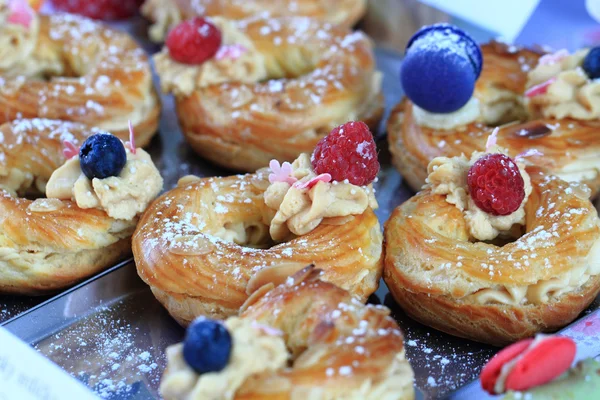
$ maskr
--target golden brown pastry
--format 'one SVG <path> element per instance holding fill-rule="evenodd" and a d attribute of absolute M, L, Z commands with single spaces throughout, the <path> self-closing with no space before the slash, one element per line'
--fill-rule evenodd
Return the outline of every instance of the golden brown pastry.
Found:
<path fill-rule="evenodd" d="M 376 69 L 371 41 L 363 33 L 332 26 L 305 18 L 268 18 L 258 17 L 241 21 L 229 21 L 216 17 L 202 27 L 207 30 L 217 28 L 222 38 L 222 44 L 214 56 L 199 64 L 191 65 L 178 62 L 172 48 L 165 47 L 154 59 L 163 91 L 174 94 L 180 124 L 185 137 L 195 151 L 203 157 L 219 165 L 243 171 L 253 171 L 267 164 L 272 159 L 291 161 L 301 153 L 311 151 L 315 144 L 334 127 L 349 120 L 363 120 L 375 129 L 382 115 L 381 74 Z"/>
<path fill-rule="evenodd" d="M 288 399 L 292 398 L 321 399 L 388 399 L 401 400 L 414 398 L 413 372 L 405 356 L 402 334 L 397 324 L 390 316 L 388 308 L 362 304 L 348 292 L 319 279 L 319 271 L 310 266 L 301 270 L 276 287 L 271 283 L 258 290 L 245 304 L 239 317 L 232 317 L 223 323 L 232 338 L 230 359 L 222 370 L 199 375 L 184 359 L 184 344 L 177 344 L 167 349 L 168 365 L 161 381 L 160 392 L 168 400 L 189 399 Z M 213 321 L 198 321 L 208 327 Z"/>
<path fill-rule="evenodd" d="M 394 164 L 414 190 L 419 190 L 427 178 L 427 165 L 434 158 L 440 156 L 456 156 L 484 150 L 487 135 L 499 125 L 498 142 L 513 157 L 525 152 L 535 150 L 528 158 L 531 162 L 546 169 L 552 174 L 568 181 L 585 182 L 595 195 L 600 188 L 600 139 L 596 133 L 600 126 L 600 85 L 586 76 L 581 66 L 588 50 L 581 50 L 571 55 L 562 53 L 543 55 L 543 53 L 495 42 L 480 46 L 483 53 L 483 69 L 476 83 L 473 102 L 453 113 L 447 114 L 434 114 L 417 108 L 407 97 L 392 111 L 388 124 L 389 144 Z M 541 83 L 541 93 L 536 94 L 536 88 Z"/>
<path fill-rule="evenodd" d="M 63 142 L 67 141 L 75 147 L 99 132 L 80 124 L 38 119 L 20 120 L 0 126 L 0 293 L 27 294 L 39 294 L 67 287 L 114 264 L 130 253 L 130 239 L 138 219 L 138 215 L 158 193 L 162 187 L 162 179 L 146 153 L 139 148 L 134 155 L 130 149 L 123 150 L 126 160 L 121 174 L 103 179 L 88 179 L 82 172 L 77 154 L 67 160 L 63 152 Z"/>
<path fill-rule="evenodd" d="M 373 211 L 377 206 L 372 185 L 379 168 L 373 138 L 365 124 L 352 122 L 335 129 L 320 142 L 312 156 L 303 153 L 291 164 L 272 161 L 269 167 L 250 174 L 219 178 L 184 177 L 176 187 L 156 200 L 143 216 L 134 235 L 133 252 L 139 275 L 151 288 L 157 298 L 181 324 L 186 325 L 199 315 L 222 319 L 236 314 L 252 292 L 265 283 L 278 279 L 283 280 L 308 264 L 314 264 L 324 271 L 323 278 L 349 291 L 363 301 L 377 289 L 382 267 L 382 236 L 377 218 Z M 339 148 L 346 145 L 341 158 L 336 158 L 329 153 L 323 157 L 321 149 Z M 334 168 L 341 163 L 348 163 L 341 169 Z M 333 156 L 336 165 L 328 164 Z"/>
<path fill-rule="evenodd" d="M 407 313 L 420 322 L 454 335 L 500 346 L 542 332 L 554 331 L 573 321 L 596 297 L 600 290 L 600 221 L 596 210 L 589 199 L 590 191 L 584 184 L 566 182 L 556 177 L 547 175 L 536 167 L 525 168 L 522 159 L 513 160 L 493 151 L 489 154 L 475 153 L 470 160 L 464 156 L 451 158 L 437 157 L 429 165 L 429 175 L 424 189 L 394 211 L 385 228 L 385 256 L 384 279 L 393 296 Z M 507 184 L 506 177 L 518 167 L 520 174 Z M 480 207 L 479 201 L 487 196 L 487 205 Z M 512 197 L 519 190 L 521 197 Z M 489 207 L 503 211 L 498 214 Z"/>
<path fill-rule="evenodd" d="M 273 17 L 292 16 L 304 16 L 325 22 L 350 28 L 362 17 L 366 10 L 367 4 L 366 0 L 263 0 L 146 0 L 141 9 L 142 14 L 154 22 L 149 31 L 150 38 L 155 41 L 163 41 L 168 31 L 183 20 L 189 19 L 196 16 L 219 16 L 229 19 L 243 19 L 257 15 L 269 15 Z"/>
<path fill-rule="evenodd" d="M 145 146 L 157 130 L 160 111 L 160 105 L 153 85 L 150 65 L 144 50 L 128 35 L 88 19 L 72 15 L 42 15 L 32 14 L 29 24 L 12 23 L 6 0 L 0 0 L 0 123 L 20 118 L 47 118 L 79 122 L 111 132 L 126 141 L 128 135 L 128 121 L 132 122 L 136 132 L 137 145 Z"/>

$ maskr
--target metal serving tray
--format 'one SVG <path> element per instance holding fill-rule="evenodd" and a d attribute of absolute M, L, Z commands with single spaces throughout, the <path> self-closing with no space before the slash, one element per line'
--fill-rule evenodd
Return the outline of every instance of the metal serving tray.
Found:
<path fill-rule="evenodd" d="M 4 327 L 33 346 L 50 359 L 94 390 L 100 397 L 110 399 L 159 399 L 157 389 L 165 364 L 164 348 L 181 340 L 184 332 L 154 298 L 149 289 L 137 276 L 134 264 L 129 260 L 53 298 L 30 298 L 0 297 L 0 323 L 5 322 Z M 370 302 L 386 304 L 405 332 L 407 356 L 416 374 L 417 398 L 483 399 L 489 397 L 482 392 L 476 379 L 481 368 L 497 349 L 492 347 L 447 335 L 412 321 L 397 306 L 383 283 Z M 232 173 L 207 163 L 193 153 L 183 139 L 174 110 L 173 99 L 169 96 L 162 96 L 163 108 L 159 136 L 153 140 L 149 150 L 164 177 L 166 190 L 173 187 L 181 176 L 192 174 L 200 176 L 228 175 Z M 382 128 L 377 136 L 383 168 L 377 186 L 377 197 L 380 207 L 376 212 L 382 225 L 394 208 L 413 195 L 390 163 L 386 139 Z M 598 298 L 581 318 L 563 332 L 578 341 L 579 358 L 600 355 L 600 302 Z M 378 67 L 385 75 L 383 84 L 387 111 L 399 101 L 402 92 L 397 77 L 401 61 L 399 52 L 378 48 L 376 52 Z M 138 18 L 118 25 L 138 38 L 150 54 L 159 48 L 146 39 L 147 24 L 142 18 Z M 36 306 L 22 315 L 16 316 L 32 306 Z"/>

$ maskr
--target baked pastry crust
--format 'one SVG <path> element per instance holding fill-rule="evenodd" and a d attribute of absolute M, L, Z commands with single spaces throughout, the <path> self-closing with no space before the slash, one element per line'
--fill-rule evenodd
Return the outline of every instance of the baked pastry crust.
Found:
<path fill-rule="evenodd" d="M 367 5 L 367 0 L 338 0 L 334 2 L 326 0 L 297 0 L 293 1 L 287 0 L 193 0 L 146 0 L 141 9 L 143 15 L 155 23 L 150 29 L 150 38 L 155 41 L 163 41 L 168 31 L 180 22 L 198 16 L 219 16 L 233 20 L 243 19 L 257 15 L 267 14 L 273 17 L 292 16 L 304 16 L 349 28 L 356 24 L 366 11 Z"/>
<path fill-rule="evenodd" d="M 330 283 L 318 280 L 319 273 L 310 267 L 297 273 L 287 282 L 262 295 L 258 293 L 244 305 L 245 309 L 240 316 L 283 331 L 288 346 L 295 358 L 294 368 L 271 375 L 248 381 L 241 387 L 236 398 L 245 399 L 263 399 L 270 394 L 277 398 L 289 398 L 306 391 L 307 398 L 312 398 L 310 393 L 318 393 L 322 396 L 333 398 L 337 396 L 379 399 L 383 398 L 414 399 L 413 372 L 405 357 L 401 331 L 397 324 L 389 315 L 389 310 L 381 307 L 360 304 L 351 294 Z M 348 376 L 327 376 L 327 370 L 344 371 L 343 366 L 353 366 Z M 361 357 L 356 348 L 359 344 L 365 350 Z M 366 390 L 364 382 L 370 382 L 371 387 Z"/>
<path fill-rule="evenodd" d="M 506 149 L 511 157 L 534 148 L 542 153 L 544 157 L 529 157 L 530 161 L 546 169 L 552 174 L 571 180 L 568 175 L 581 173 L 585 168 L 585 164 L 598 159 L 600 142 L 596 133 L 600 126 L 600 121 L 587 121 L 571 119 L 556 119 L 544 118 L 500 126 L 497 137 L 498 146 Z M 415 121 L 412 102 L 406 98 L 392 110 L 388 122 L 389 148 L 392 155 L 393 163 L 413 190 L 417 191 L 421 189 L 427 176 L 427 166 L 432 159 L 439 156 L 452 157 L 484 150 L 487 138 L 494 128 L 478 122 L 471 123 L 463 128 L 442 132 L 419 124 Z M 510 103 L 515 102 L 504 117 L 504 122 L 526 118 L 517 98 L 523 94 L 527 80 L 527 71 L 536 65 L 541 53 L 496 42 L 492 42 L 482 46 L 484 60 L 482 73 L 476 84 L 474 96 L 482 101 L 489 100 L 488 106 L 494 107 L 494 101 Z M 600 172 L 592 168 L 590 173 L 581 179 L 577 178 L 572 180 L 585 182 L 591 189 L 594 197 L 600 189 Z"/>
<path fill-rule="evenodd" d="M 110 266 L 123 259 L 130 253 L 130 239 L 137 221 L 116 220 L 107 216 L 104 211 L 96 209 L 80 209 L 74 202 L 55 199 L 39 199 L 34 201 L 18 196 L 15 192 L 22 193 L 43 192 L 43 188 L 54 170 L 66 161 L 62 151 L 62 140 L 68 140 L 79 146 L 94 131 L 80 124 L 56 121 L 34 119 L 17 121 L 0 125 L 0 218 L 0 293 L 38 295 L 67 287 Z"/>
<path fill-rule="evenodd" d="M 281 341 L 283 361 L 289 356 L 289 367 L 284 363 L 280 368 L 268 369 L 247 377 L 234 388 L 228 387 L 228 399 L 290 399 L 294 398 L 321 399 L 345 399 L 352 398 L 369 400 L 390 399 L 406 400 L 414 398 L 413 380 L 414 374 L 405 356 L 402 333 L 396 322 L 389 316 L 390 310 L 384 307 L 362 304 L 350 293 L 332 284 L 319 279 L 319 271 L 310 266 L 301 270 L 276 287 L 271 282 L 262 287 L 244 304 L 242 312 L 235 320 L 281 337 L 262 336 L 266 339 Z M 203 376 L 195 374 L 182 359 L 180 343 L 167 350 L 168 360 L 167 368 L 161 381 L 161 393 L 167 400 L 186 399 L 194 400 L 206 397 L 201 390 Z"/>
<path fill-rule="evenodd" d="M 128 121 L 132 122 L 136 135 L 136 144 L 141 147 L 146 145 L 157 131 L 160 113 L 160 104 L 152 80 L 150 64 L 146 53 L 129 35 L 82 17 L 66 14 L 38 15 L 39 27 L 32 52 L 6 68 L 0 68 L 0 124 L 20 118 L 45 118 L 78 122 L 97 127 L 112 133 L 125 141 L 129 136 Z M 23 65 L 32 63 L 41 65 L 28 71 Z M 31 72 L 36 76 L 27 76 Z"/>
<path fill-rule="evenodd" d="M 269 184 L 266 176 L 257 173 L 223 178 L 193 178 L 180 180 L 178 186 L 155 201 L 142 217 L 133 238 L 133 252 L 139 275 L 151 288 L 156 297 L 179 323 L 186 325 L 200 315 L 222 319 L 236 314 L 252 292 L 275 276 L 284 279 L 311 263 L 324 271 L 323 279 L 348 290 L 363 301 L 377 289 L 382 269 L 382 236 L 377 218 L 369 207 L 363 214 L 321 224 L 309 233 L 277 245 L 269 244 L 269 222 L 275 213 L 265 205 L 264 193 Z M 247 247 L 248 242 L 257 247 L 263 244 L 264 249 Z"/>
<path fill-rule="evenodd" d="M 291 161 L 302 153 L 310 153 L 318 141 L 335 127 L 351 120 L 365 121 L 375 131 L 383 114 L 383 98 L 381 94 L 381 75 L 376 69 L 371 41 L 362 33 L 334 27 L 304 18 L 256 18 L 235 22 L 235 27 L 250 40 L 264 61 L 268 80 L 255 83 L 228 82 L 195 88 L 190 94 L 175 93 L 177 114 L 184 135 L 193 149 L 203 157 L 219 165 L 241 171 L 254 171 L 268 164 L 270 160 Z M 158 67 L 164 87 L 165 77 Z"/>
<path fill-rule="evenodd" d="M 595 298 L 600 290 L 598 250 L 600 246 L 600 225 L 596 211 L 588 198 L 589 193 L 585 187 L 567 183 L 555 177 L 549 177 L 538 169 L 528 168 L 534 190 L 525 206 L 526 216 L 525 234 L 515 241 L 499 246 L 482 242 L 469 242 L 466 223 L 460 210 L 445 200 L 445 196 L 432 194 L 429 189 L 423 190 L 394 211 L 385 228 L 385 256 L 384 279 L 394 297 L 406 312 L 418 321 L 453 335 L 501 346 L 537 333 L 554 331 L 574 320 Z M 515 298 L 518 291 L 527 295 L 519 301 L 506 303 L 478 297 L 490 288 L 503 296 Z M 560 292 L 565 285 L 572 285 L 572 290 Z M 533 292 L 538 293 L 538 299 L 533 301 Z M 547 301 L 539 300 L 544 295 L 548 296 Z M 578 286 L 579 278 L 585 283 Z"/>

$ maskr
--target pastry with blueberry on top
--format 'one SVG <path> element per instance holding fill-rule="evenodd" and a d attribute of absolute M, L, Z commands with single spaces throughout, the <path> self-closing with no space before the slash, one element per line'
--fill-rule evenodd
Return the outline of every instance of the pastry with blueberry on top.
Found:
<path fill-rule="evenodd" d="M 62 289 L 113 265 L 131 253 L 131 237 L 140 215 L 162 189 L 163 181 L 151 158 L 144 150 L 136 148 L 132 131 L 130 141 L 125 143 L 112 134 L 78 124 L 60 121 L 35 119 L 15 121 L 0 126 L 0 238 L 0 293 L 23 294 L 40 294 Z"/>
<path fill-rule="evenodd" d="M 238 316 L 232 316 L 223 322 L 202 318 L 195 320 L 188 328 L 185 342 L 167 347 L 167 367 L 160 384 L 160 393 L 167 400 L 297 399 L 323 399 L 408 400 L 414 398 L 413 380 L 414 374 L 405 356 L 402 333 L 386 307 L 365 305 L 348 292 L 320 279 L 320 271 L 310 266 L 299 271 L 275 288 L 272 282 L 261 288 L 247 300 Z"/>
<path fill-rule="evenodd" d="M 498 144 L 507 149 L 509 156 L 525 155 L 530 162 L 567 181 L 585 183 L 591 188 L 593 197 L 600 188 L 600 138 L 597 134 L 600 122 L 600 48 L 583 49 L 570 53 L 564 49 L 550 54 L 492 41 L 480 47 L 468 34 L 456 27 L 444 24 L 423 27 L 409 41 L 400 73 L 401 82 L 406 96 L 392 112 L 388 124 L 389 144 L 395 165 L 414 190 L 419 190 L 425 182 L 428 163 L 434 158 L 440 156 L 452 157 L 484 150 L 486 138 L 498 127 Z"/>

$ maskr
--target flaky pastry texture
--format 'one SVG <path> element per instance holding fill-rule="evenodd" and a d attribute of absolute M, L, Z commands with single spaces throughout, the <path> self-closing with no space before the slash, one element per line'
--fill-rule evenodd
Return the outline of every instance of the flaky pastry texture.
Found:
<path fill-rule="evenodd" d="M 350 293 L 332 284 L 319 279 L 319 271 L 310 266 L 299 271 L 275 288 L 272 282 L 259 289 L 245 304 L 239 318 L 274 331 L 283 338 L 289 354 L 289 366 L 248 377 L 230 398 L 239 399 L 343 399 L 402 400 L 414 398 L 413 380 L 414 374 L 405 356 L 402 334 L 397 324 L 389 315 L 389 309 L 382 306 L 364 305 Z M 161 389 L 178 389 L 174 386 L 178 383 L 177 371 L 171 371 L 169 365 L 161 383 Z M 182 396 L 164 396 L 170 400 L 182 399 Z M 193 390 L 185 398 L 195 400 Z"/>
<path fill-rule="evenodd" d="M 229 19 L 242 19 L 261 14 L 267 14 L 273 17 L 292 16 L 304 16 L 325 22 L 350 28 L 364 15 L 367 5 L 367 0 L 340 0 L 333 2 L 326 0 L 221 0 L 146 0 L 141 9 L 143 15 L 155 23 L 149 30 L 150 38 L 155 41 L 163 41 L 168 31 L 180 22 L 198 16 L 219 16 Z"/>
<path fill-rule="evenodd" d="M 225 38 L 231 37 L 232 43 L 224 43 L 223 46 L 243 45 L 243 54 L 236 58 L 214 58 L 198 66 L 185 66 L 174 61 L 166 48 L 154 58 L 163 90 L 174 93 L 177 113 L 184 136 L 195 151 L 203 157 L 219 165 L 241 171 L 254 171 L 268 164 L 270 160 L 292 161 L 301 153 L 310 153 L 318 142 L 335 127 L 349 121 L 362 120 L 375 130 L 382 116 L 381 74 L 376 68 L 372 42 L 364 33 L 351 31 L 301 17 L 277 18 L 255 17 L 247 20 L 231 21 L 216 18 L 212 21 L 221 29 Z M 208 68 L 217 76 L 207 82 Z"/>
<path fill-rule="evenodd" d="M 459 209 L 446 201 L 445 196 L 432 194 L 430 189 L 425 189 L 396 209 L 385 226 L 385 256 L 384 279 L 393 296 L 407 313 L 425 324 L 454 335 L 497 345 L 502 345 L 543 332 L 554 331 L 573 321 L 595 298 L 600 290 L 600 223 L 597 212 L 589 199 L 589 190 L 585 185 L 570 183 L 544 173 L 536 168 L 528 168 L 533 190 L 525 206 L 525 225 L 521 236 L 506 243 L 470 242 L 465 218 Z"/>
<path fill-rule="evenodd" d="M 128 121 L 132 122 L 135 130 L 138 147 L 146 146 L 157 130 L 160 111 L 160 105 L 153 83 L 149 60 L 144 50 L 127 34 L 82 17 L 66 14 L 36 15 L 30 28 L 3 23 L 0 29 L 0 41 L 6 54 L 2 54 L 0 65 L 0 123 L 20 118 L 44 118 L 77 122 L 107 130 L 125 141 L 129 137 Z"/>
<path fill-rule="evenodd" d="M 419 191 L 426 180 L 428 163 L 434 158 L 440 156 L 452 157 L 484 150 L 487 139 L 495 127 L 501 125 L 498 134 L 498 145 L 508 150 L 508 155 L 512 157 L 532 149 L 538 150 L 540 154 L 528 157 L 529 161 L 568 181 L 583 182 L 592 189 L 592 196 L 596 195 L 600 189 L 600 141 L 597 134 L 600 124 L 599 120 L 587 120 L 543 118 L 530 118 L 526 113 L 523 94 L 526 88 L 529 70 L 534 68 L 542 54 L 530 50 L 495 42 L 482 45 L 484 62 L 481 75 L 477 81 L 474 96 L 479 102 L 480 118 L 472 123 L 449 130 L 437 130 L 419 124 L 415 118 L 413 103 L 406 98 L 392 110 L 388 124 L 389 145 L 393 158 L 393 163 L 414 190 Z"/>
<path fill-rule="evenodd" d="M 279 244 L 272 243 L 269 234 L 269 224 L 276 212 L 265 205 L 264 194 L 269 184 L 266 173 L 259 173 L 220 178 L 183 178 L 175 188 L 156 200 L 142 217 L 133 238 L 133 251 L 139 275 L 151 288 L 156 297 L 181 324 L 186 325 L 200 315 L 219 318 L 235 315 L 251 293 L 266 282 L 282 281 L 311 262 L 324 271 L 323 279 L 338 285 L 364 301 L 377 289 L 382 267 L 382 236 L 377 218 L 371 208 L 359 215 L 325 221 L 309 233 Z"/>
<path fill-rule="evenodd" d="M 130 253 L 130 239 L 137 221 L 115 220 L 99 209 L 81 209 L 72 201 L 41 198 L 31 200 L 22 196 L 29 195 L 37 196 L 45 191 L 45 186 L 53 171 L 65 162 L 62 142 L 67 140 L 78 146 L 96 131 L 80 124 L 58 121 L 35 119 L 17 121 L 0 125 L 0 293 L 23 294 L 40 294 L 57 290 L 69 286 L 114 264 Z"/>

